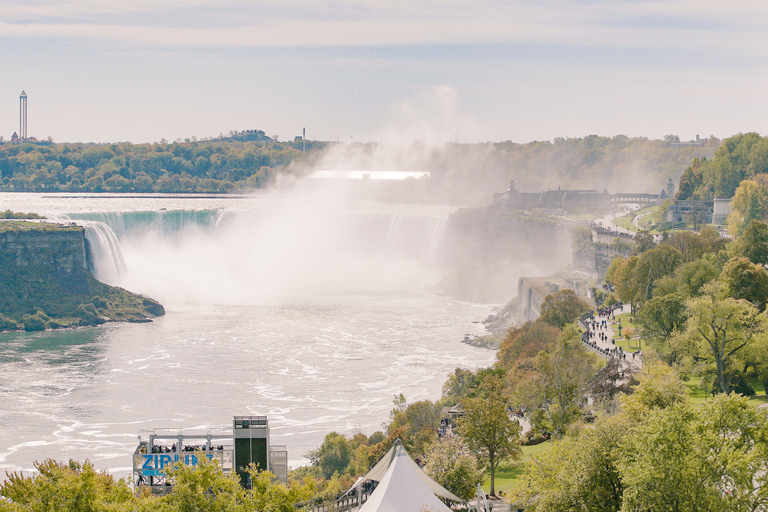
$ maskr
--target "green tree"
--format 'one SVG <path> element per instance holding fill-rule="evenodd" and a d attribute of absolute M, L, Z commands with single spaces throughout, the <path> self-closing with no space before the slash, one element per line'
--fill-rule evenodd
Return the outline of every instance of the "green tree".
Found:
<path fill-rule="evenodd" d="M 741 235 L 747 225 L 753 220 L 761 221 L 765 219 L 768 206 L 768 191 L 758 183 L 752 180 L 743 180 L 737 189 L 730 204 L 731 212 L 728 218 L 728 229 L 732 236 L 737 236 Z"/>
<path fill-rule="evenodd" d="M 520 327 L 514 327 L 509 329 L 496 355 L 497 362 L 496 367 L 508 370 L 513 367 L 518 360 L 534 358 L 542 350 L 546 350 L 550 346 L 555 343 L 560 333 L 558 328 L 544 322 L 529 322 Z"/>
<path fill-rule="evenodd" d="M 730 393 L 734 380 L 743 372 L 743 362 L 740 358 L 742 352 L 756 337 L 765 331 L 766 323 L 764 315 L 760 315 L 757 309 L 745 300 L 738 300 L 728 296 L 727 286 L 719 281 L 704 285 L 702 296 L 688 300 L 686 304 L 687 320 L 686 329 L 676 340 L 676 350 L 691 354 L 695 359 L 713 365 L 716 373 L 720 390 L 725 393 Z"/>
<path fill-rule="evenodd" d="M 584 348 L 578 331 L 572 326 L 567 326 L 558 338 L 556 343 L 547 350 L 538 353 L 531 376 L 519 383 L 513 391 L 515 401 L 525 407 L 529 412 L 532 423 L 536 429 L 562 435 L 568 426 L 580 416 L 580 404 L 600 366 L 596 356 Z"/>
<path fill-rule="evenodd" d="M 336 432 L 331 432 L 325 436 L 323 443 L 319 448 L 308 453 L 308 457 L 313 464 L 319 467 L 324 478 L 328 479 L 332 477 L 335 473 L 342 474 L 346 471 L 352 459 L 352 450 L 346 437 Z"/>
<path fill-rule="evenodd" d="M 598 422 L 594 428 L 581 428 L 566 438 L 554 442 L 550 449 L 537 456 L 526 466 L 513 491 L 513 499 L 529 504 L 532 511 L 568 512 L 575 510 L 590 512 L 608 512 L 621 510 L 624 487 L 617 465 L 621 456 L 621 450 L 631 426 L 624 417 L 613 416 Z"/>
<path fill-rule="evenodd" d="M 80 463 L 71 460 L 67 464 L 48 459 L 34 464 L 38 473 L 31 476 L 15 473 L 7 473 L 7 480 L 0 485 L 0 495 L 9 502 L 0 501 L 0 510 L 32 512 L 56 511 L 67 512 L 90 512 L 134 510 L 138 502 L 123 479 L 117 481 L 106 471 L 97 472 L 90 462 Z"/>
<path fill-rule="evenodd" d="M 509 417 L 507 410 L 507 400 L 502 396 L 503 380 L 495 375 L 490 375 L 481 383 L 482 395 L 476 398 L 467 398 L 461 403 L 467 415 L 458 420 L 458 429 L 461 436 L 467 443 L 470 449 L 477 454 L 480 459 L 486 463 L 490 473 L 490 494 L 495 496 L 495 475 L 498 465 L 503 461 L 509 459 L 518 460 L 522 453 L 518 443 L 520 432 L 520 425 Z"/>
<path fill-rule="evenodd" d="M 648 338 L 665 342 L 685 326 L 685 297 L 677 292 L 660 297 L 654 298 L 645 303 L 641 309 L 637 317 L 638 321 L 643 327 L 643 336 Z"/>
<path fill-rule="evenodd" d="M 411 453 L 419 455 L 423 454 L 428 446 L 434 441 L 439 424 L 441 405 L 428 400 L 424 400 L 405 405 L 397 397 L 395 401 L 396 406 L 391 415 L 391 421 L 387 427 L 387 434 L 391 437 L 399 437 L 407 450 Z"/>
<path fill-rule="evenodd" d="M 752 220 L 747 225 L 743 232 L 734 243 L 729 246 L 729 251 L 734 256 L 744 256 L 754 263 L 762 265 L 768 264 L 768 225 L 764 222 L 756 220 Z"/>
<path fill-rule="evenodd" d="M 720 276 L 720 280 L 727 285 L 729 295 L 736 299 L 743 299 L 751 303 L 761 311 L 765 310 L 768 299 L 768 273 L 763 266 L 757 264 L 753 264 L 750 260 L 744 257 L 737 257 L 729 260 L 724 267 Z"/>
<path fill-rule="evenodd" d="M 589 305 L 583 300 L 571 289 L 564 289 L 552 294 L 548 295 L 544 300 L 541 307 L 541 314 L 538 320 L 558 328 L 561 328 L 578 320 L 581 315 L 589 311 Z"/>
<path fill-rule="evenodd" d="M 664 277 L 671 276 L 675 271 L 683 262 L 683 257 L 681 252 L 675 248 L 669 245 L 660 245 L 643 253 L 640 257 L 633 273 L 630 278 L 635 284 L 635 296 L 640 299 L 640 302 L 644 302 L 652 297 L 652 292 L 656 281 Z"/>
<path fill-rule="evenodd" d="M 654 411 L 632 430 L 618 464 L 625 488 L 623 496 L 625 510 L 713 510 L 753 511 L 763 509 L 768 503 L 765 468 L 768 426 L 765 416 L 749 405 L 745 397 L 723 394 L 697 408 L 686 402 Z"/>
<path fill-rule="evenodd" d="M 675 274 L 677 283 L 677 292 L 687 297 L 699 295 L 701 290 L 704 285 L 716 279 L 720 273 L 720 269 L 709 259 L 703 257 L 687 263 L 678 268 Z"/>
<path fill-rule="evenodd" d="M 462 441 L 458 438 L 445 438 L 439 440 L 432 445 L 426 455 L 426 461 L 425 472 L 445 488 L 462 499 L 469 500 L 476 494 L 477 485 L 483 482 L 484 475 L 474 456 L 462 447 Z"/>

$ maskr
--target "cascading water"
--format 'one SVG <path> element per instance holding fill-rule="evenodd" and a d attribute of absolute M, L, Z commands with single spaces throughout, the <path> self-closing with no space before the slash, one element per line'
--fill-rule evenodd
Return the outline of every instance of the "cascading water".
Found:
<path fill-rule="evenodd" d="M 295 200 L 285 200 L 244 209 L 90 213 L 70 214 L 68 218 L 84 225 L 91 248 L 94 275 L 101 281 L 155 297 L 171 309 L 206 303 L 239 305 L 256 304 L 310 294 L 419 292 L 439 279 L 438 271 L 448 213 L 442 209 L 433 210 L 407 205 L 368 204 L 352 209 L 311 205 Z"/>
<path fill-rule="evenodd" d="M 77 222 L 84 227 L 90 250 L 91 271 L 98 280 L 104 283 L 112 285 L 118 285 L 127 269 L 118 239 L 110 227 L 102 222 L 81 220 Z"/>
<path fill-rule="evenodd" d="M 217 210 L 159 210 L 157 211 L 143 211 L 69 214 L 68 219 L 75 220 L 96 221 L 106 224 L 120 238 L 126 235 L 155 231 L 167 234 L 179 232 L 189 226 L 195 226 L 205 228 L 213 228 L 216 224 L 221 212 Z"/>

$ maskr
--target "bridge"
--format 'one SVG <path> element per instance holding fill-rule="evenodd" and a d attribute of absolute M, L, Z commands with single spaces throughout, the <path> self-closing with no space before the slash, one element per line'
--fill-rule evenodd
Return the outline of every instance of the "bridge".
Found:
<path fill-rule="evenodd" d="M 618 204 L 655 204 L 659 201 L 660 195 L 658 194 L 636 193 L 617 193 L 615 194 L 611 194 L 611 202 Z"/>

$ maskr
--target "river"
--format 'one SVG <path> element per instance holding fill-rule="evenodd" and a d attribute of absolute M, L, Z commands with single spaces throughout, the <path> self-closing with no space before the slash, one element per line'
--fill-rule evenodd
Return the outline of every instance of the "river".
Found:
<path fill-rule="evenodd" d="M 286 445 L 294 467 L 332 431 L 374 433 L 386 421 L 395 394 L 402 392 L 409 401 L 438 398 L 446 375 L 457 367 L 475 368 L 493 363 L 495 353 L 460 343 L 465 334 L 483 334 L 482 320 L 493 310 L 490 305 L 457 301 L 432 291 L 443 270 L 442 234 L 452 207 L 355 202 L 323 192 L 245 196 L 90 195 L 86 194 L 0 194 L 0 209 L 39 213 L 84 224 L 96 260 L 95 275 L 105 281 L 157 299 L 166 306 L 167 314 L 148 324 L 109 324 L 91 329 L 0 334 L 0 471 L 32 470 L 34 461 L 46 458 L 87 460 L 122 477 L 130 474 L 130 457 L 140 432 L 157 428 L 210 428 L 231 426 L 232 415 L 267 414 L 273 443 Z"/>

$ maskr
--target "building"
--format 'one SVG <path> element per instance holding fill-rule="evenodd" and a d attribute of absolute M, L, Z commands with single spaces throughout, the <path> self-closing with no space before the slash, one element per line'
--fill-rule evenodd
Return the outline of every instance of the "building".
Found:
<path fill-rule="evenodd" d="M 709 224 L 713 223 L 714 207 L 714 201 L 698 200 L 676 200 L 670 207 L 667 213 L 666 221 L 673 223 L 685 223 L 697 225 L 702 224 Z M 719 198 L 724 199 L 731 200 L 726 198 Z"/>
<path fill-rule="evenodd" d="M 669 193 L 674 191 L 674 184 L 667 184 L 667 188 L 658 194 L 636 193 L 619 193 L 611 194 L 605 188 L 602 192 L 588 189 L 549 189 L 536 193 L 518 192 L 512 179 L 506 192 L 493 194 L 494 205 L 500 209 L 529 210 L 539 210 L 545 213 L 556 215 L 586 213 L 604 213 L 614 211 L 619 204 L 660 204 L 670 197 Z"/>
<path fill-rule="evenodd" d="M 139 435 L 139 444 L 133 454 L 133 469 L 135 486 L 147 488 L 154 494 L 164 494 L 171 488 L 166 480 L 166 469 L 180 463 L 194 466 L 198 464 L 201 457 L 218 460 L 225 473 L 235 471 L 239 476 L 243 487 L 250 487 L 250 475 L 247 471 L 249 464 L 256 464 L 258 468 L 270 470 L 281 481 L 287 484 L 287 451 L 285 446 L 271 446 L 267 416 L 234 416 L 232 430 L 214 429 L 204 431 L 194 431 L 179 429 L 155 429 L 145 437 Z"/>
<path fill-rule="evenodd" d="M 725 197 L 715 197 L 713 201 L 713 223 L 717 225 L 723 225 L 727 223 L 727 219 L 731 212 L 730 206 L 731 198 Z"/>

